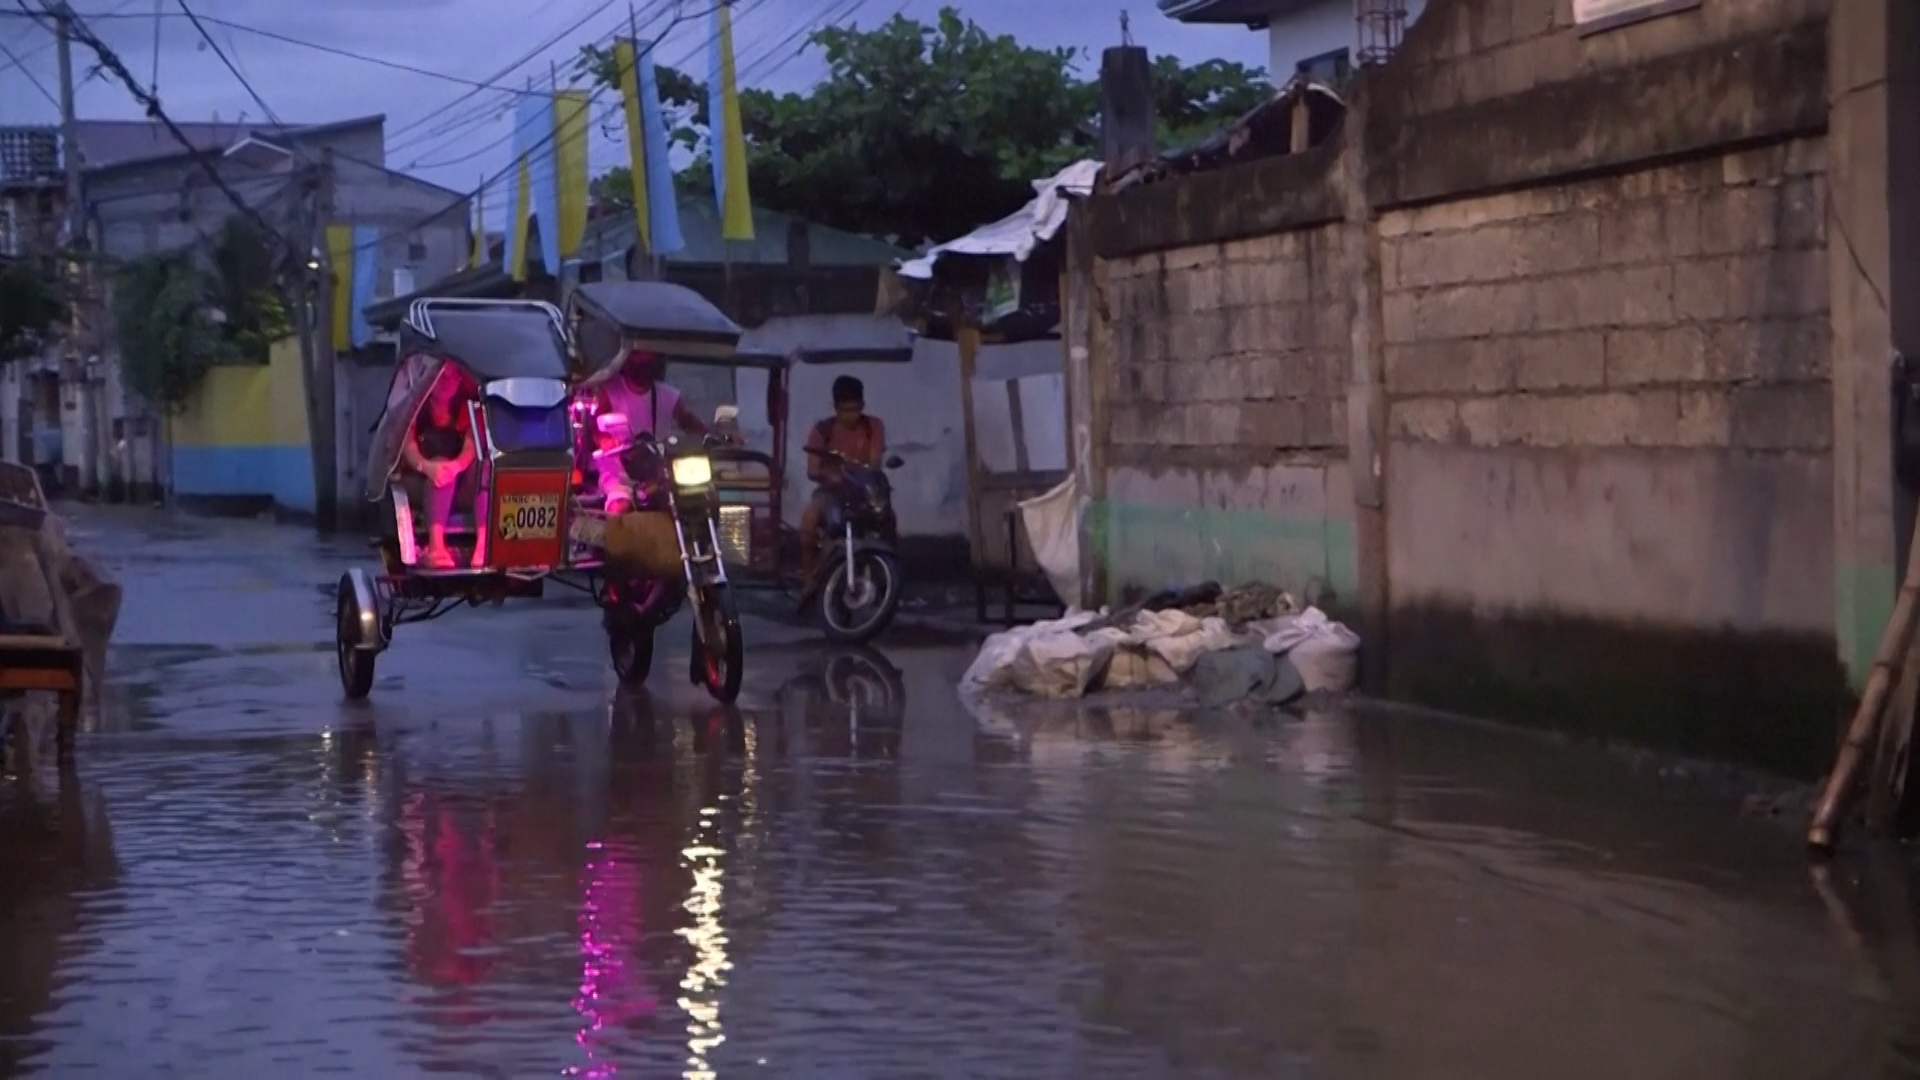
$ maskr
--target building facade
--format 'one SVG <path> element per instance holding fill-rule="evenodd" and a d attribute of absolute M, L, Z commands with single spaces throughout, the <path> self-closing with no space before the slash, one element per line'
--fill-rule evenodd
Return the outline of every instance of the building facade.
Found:
<path fill-rule="evenodd" d="M 1407 28 L 1414 24 L 1425 9 L 1427 0 L 1158 0 L 1162 13 L 1183 23 L 1246 28 L 1266 35 L 1269 75 L 1278 88 L 1300 75 L 1330 86 L 1342 87 L 1369 55 L 1384 59 L 1399 43 Z"/>
<path fill-rule="evenodd" d="M 108 264 L 205 243 L 238 211 L 236 198 L 283 237 L 307 237 L 313 230 L 314 166 L 324 164 L 329 171 L 333 205 L 324 225 L 344 225 L 374 236 L 371 296 L 381 298 L 412 291 L 414 281 L 436 279 L 460 266 L 468 251 L 470 206 L 467 197 L 385 168 L 383 116 L 314 125 L 187 124 L 188 150 L 157 124 L 83 121 L 79 138 L 88 240 Z M 260 455 L 220 444 L 221 424 L 190 423 L 190 442 L 175 448 L 168 438 L 169 423 L 124 388 L 110 327 L 110 301 L 103 284 L 89 306 L 78 361 L 61 364 L 57 345 L 44 360 L 0 375 L 0 411 L 10 429 L 32 434 L 4 439 L 8 456 L 37 459 L 57 487 L 112 497 L 164 491 L 189 500 L 243 504 L 262 500 L 299 514 L 314 513 L 311 478 L 303 486 L 288 474 L 289 447 L 272 444 L 272 469 L 252 460 Z M 24 155 L 33 183 L 7 186 L 10 236 L 47 242 L 65 208 L 58 154 L 51 170 L 40 156 Z M 244 407 L 256 378 L 209 379 L 202 392 L 222 401 L 195 402 L 190 412 Z"/>

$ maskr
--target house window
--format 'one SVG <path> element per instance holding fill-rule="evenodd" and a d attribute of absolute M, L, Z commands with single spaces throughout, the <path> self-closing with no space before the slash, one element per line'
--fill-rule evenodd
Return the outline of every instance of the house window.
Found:
<path fill-rule="evenodd" d="M 1299 61 L 1295 68 L 1297 73 L 1313 81 L 1337 88 L 1343 86 L 1351 76 L 1351 50 L 1343 48 Z"/>
<path fill-rule="evenodd" d="M 425 262 L 427 258 L 427 246 L 423 241 L 416 239 L 409 242 L 407 252 L 408 261 L 417 264 Z"/>

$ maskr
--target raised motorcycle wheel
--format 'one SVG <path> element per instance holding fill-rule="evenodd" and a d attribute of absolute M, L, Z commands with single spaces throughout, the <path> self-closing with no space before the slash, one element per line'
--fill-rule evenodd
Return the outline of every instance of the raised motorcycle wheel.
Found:
<path fill-rule="evenodd" d="M 344 574 L 338 583 L 336 598 L 336 648 L 340 681 L 346 698 L 353 701 L 362 700 L 369 696 L 375 676 L 376 652 L 358 647 L 361 613 L 350 576 Z"/>
<path fill-rule="evenodd" d="M 738 697 L 743 676 L 744 650 L 736 604 L 730 585 L 720 584 L 703 588 L 694 611 L 695 620 L 689 674 L 695 684 L 703 686 L 712 697 L 723 703 L 733 703 Z"/>

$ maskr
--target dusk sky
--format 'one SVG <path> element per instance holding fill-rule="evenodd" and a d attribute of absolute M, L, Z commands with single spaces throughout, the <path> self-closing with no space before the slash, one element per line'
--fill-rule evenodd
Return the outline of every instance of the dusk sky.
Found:
<path fill-rule="evenodd" d="M 214 39 L 276 115 L 291 122 L 319 122 L 383 113 L 388 117 L 388 165 L 464 192 L 503 170 L 510 157 L 510 95 L 498 90 L 472 91 L 457 80 L 523 86 L 530 77 L 547 78 L 553 62 L 564 72 L 581 45 L 625 31 L 626 0 L 556 0 L 548 5 L 508 0 L 187 0 L 197 15 L 243 26 L 207 25 Z M 154 78 L 157 39 L 159 97 L 170 116 L 184 120 L 263 118 L 264 111 L 182 14 L 178 0 L 75 0 L 75 7 L 144 84 Z M 1150 0 L 968 0 L 960 9 L 991 32 L 1014 34 L 1026 44 L 1082 48 L 1084 71 L 1097 70 L 1099 49 L 1119 41 L 1121 11 L 1130 11 L 1135 42 L 1192 61 L 1221 57 L 1255 65 L 1264 62 L 1265 36 L 1239 27 L 1185 27 L 1161 16 Z M 931 22 L 941 0 L 739 0 L 734 20 L 741 84 L 800 90 L 824 72 L 817 53 L 800 49 L 808 30 L 827 24 L 873 26 L 899 12 Z M 0 51 L 0 124 L 56 123 L 57 68 L 51 34 L 25 18 L 0 17 L 0 45 L 24 62 L 22 68 Z M 683 0 L 683 22 L 668 32 L 660 57 L 703 76 L 710 21 L 706 0 Z M 81 118 L 139 118 L 141 109 L 111 77 L 101 72 L 84 83 L 78 97 Z M 616 98 L 596 100 L 592 158 L 595 173 L 618 162 L 624 151 Z M 642 38 L 656 34 L 674 17 L 672 0 L 636 0 Z M 451 77 L 416 74 L 311 48 L 321 46 Z M 85 47 L 75 46 L 75 65 L 83 77 L 94 65 Z M 558 37 L 526 63 L 502 73 L 545 41 Z M 15 0 L 0 0 L 0 13 L 20 9 Z"/>

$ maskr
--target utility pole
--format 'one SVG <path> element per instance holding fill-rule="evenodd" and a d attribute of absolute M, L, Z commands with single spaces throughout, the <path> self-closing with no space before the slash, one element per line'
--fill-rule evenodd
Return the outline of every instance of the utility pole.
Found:
<path fill-rule="evenodd" d="M 334 157 L 330 148 L 324 150 L 314 178 L 314 195 L 307 230 L 307 250 L 321 252 L 309 265 L 318 263 L 317 286 L 311 293 L 315 300 L 310 316 L 302 319 L 300 340 L 303 356 L 314 487 L 316 525 L 325 532 L 337 528 L 338 498 L 336 352 L 337 344 L 334 340 L 335 274 L 343 269 L 335 266 L 327 234 L 334 212 Z"/>
<path fill-rule="evenodd" d="M 50 7 L 55 26 L 62 132 L 62 156 L 65 178 L 65 234 L 63 243 L 69 324 L 61 375 L 62 455 L 64 467 L 70 454 L 78 456 L 71 473 L 63 468 L 62 479 L 72 476 L 84 488 L 96 479 L 91 454 L 83 451 L 98 439 L 88 439 L 93 411 L 87 384 L 86 348 L 91 312 L 82 252 L 86 236 L 78 130 L 71 45 L 73 13 L 63 1 Z M 65 418 L 70 414 L 75 420 L 70 424 Z"/>

